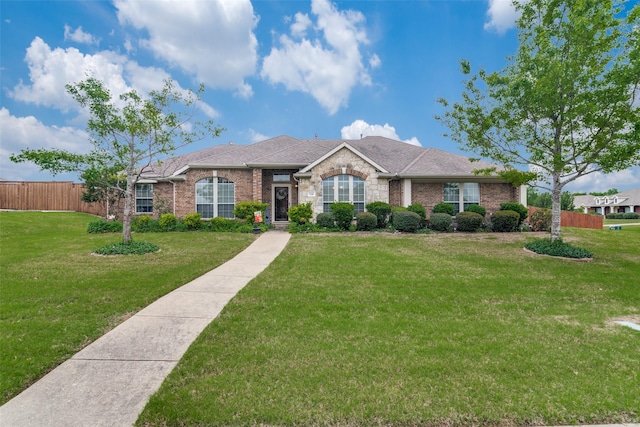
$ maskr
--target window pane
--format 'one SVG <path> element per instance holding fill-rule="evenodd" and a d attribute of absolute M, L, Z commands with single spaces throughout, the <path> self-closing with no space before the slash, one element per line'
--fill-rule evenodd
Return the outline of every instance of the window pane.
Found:
<path fill-rule="evenodd" d="M 459 194 L 459 183 L 444 183 L 444 189 L 443 200 L 445 203 L 449 203 L 453 205 L 456 213 L 458 213 L 460 209 Z"/>
<path fill-rule="evenodd" d="M 153 184 L 136 184 L 135 191 L 135 213 L 153 213 Z"/>
<path fill-rule="evenodd" d="M 469 205 L 476 204 L 480 204 L 479 183 L 464 183 L 463 196 L 464 206 L 465 210 Z"/>
<path fill-rule="evenodd" d="M 218 216 L 221 217 L 232 219 L 234 218 L 233 209 L 234 211 L 234 205 L 232 204 L 218 204 Z"/>
<path fill-rule="evenodd" d="M 338 202 L 350 202 L 350 175 L 338 175 Z"/>
<path fill-rule="evenodd" d="M 336 177 L 331 177 L 324 180 L 323 181 L 322 187 L 323 195 L 322 194 L 323 199 L 323 203 L 332 203 L 334 200 L 334 184 L 335 180 L 333 179 Z"/>
<path fill-rule="evenodd" d="M 209 219 L 213 218 L 213 204 L 197 204 L 196 207 L 196 212 L 200 213 L 202 219 Z"/>
<path fill-rule="evenodd" d="M 234 183 L 218 183 L 218 203 L 227 203 L 234 204 Z"/>
<path fill-rule="evenodd" d="M 214 194 L 213 189 L 213 178 L 206 178 L 201 180 L 196 183 L 196 204 L 204 204 L 213 203 L 213 198 Z"/>

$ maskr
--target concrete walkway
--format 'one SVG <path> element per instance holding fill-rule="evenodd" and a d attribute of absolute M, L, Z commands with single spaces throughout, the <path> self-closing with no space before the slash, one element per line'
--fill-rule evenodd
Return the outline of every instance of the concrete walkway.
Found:
<path fill-rule="evenodd" d="M 159 387 L 184 354 L 190 345 L 209 323 L 215 319 L 227 303 L 252 279 L 262 271 L 278 256 L 289 240 L 290 233 L 272 230 L 262 235 L 245 250 L 226 263 L 161 298 L 85 348 L 0 408 L 0 427 L 43 426 L 83 426 L 132 426 L 151 396 Z"/>

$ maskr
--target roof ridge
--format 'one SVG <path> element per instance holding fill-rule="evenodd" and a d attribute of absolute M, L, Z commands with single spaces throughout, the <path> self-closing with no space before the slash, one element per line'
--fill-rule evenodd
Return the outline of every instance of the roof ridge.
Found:
<path fill-rule="evenodd" d="M 403 173 L 408 170 L 427 154 L 431 149 L 430 146 L 429 148 L 425 148 L 424 151 L 411 162 L 400 171 L 400 173 Z"/>

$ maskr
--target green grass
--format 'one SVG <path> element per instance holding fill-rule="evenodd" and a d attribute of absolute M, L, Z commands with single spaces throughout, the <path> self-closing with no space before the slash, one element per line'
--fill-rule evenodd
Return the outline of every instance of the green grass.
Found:
<path fill-rule="evenodd" d="M 96 218 L 81 213 L 0 212 L 0 403 L 5 402 L 89 343 L 159 297 L 224 262 L 239 252 L 254 239 L 254 235 L 233 233 L 147 233 L 133 238 L 160 245 L 161 253 L 107 257 L 91 255 L 91 251 L 108 243 L 120 242 L 120 234 L 86 234 L 87 224 Z"/>
<path fill-rule="evenodd" d="M 141 414 L 138 425 L 324 425 L 358 426 L 381 425 L 541 425 L 640 422 L 640 332 L 614 324 L 612 320 L 625 318 L 640 322 L 640 226 L 618 231 L 563 229 L 564 240 L 594 252 L 594 262 L 582 263 L 539 256 L 523 251 L 524 242 L 546 234 L 529 233 L 394 235 L 385 233 L 294 235 L 282 255 L 235 297 L 212 324 L 203 332 Z"/>

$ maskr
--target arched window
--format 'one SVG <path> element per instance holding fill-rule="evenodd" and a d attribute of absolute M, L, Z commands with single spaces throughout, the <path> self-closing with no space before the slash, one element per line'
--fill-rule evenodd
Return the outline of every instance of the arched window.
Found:
<path fill-rule="evenodd" d="M 365 208 L 365 189 L 364 180 L 355 176 L 342 174 L 334 176 L 324 179 L 322 184 L 323 212 L 330 212 L 330 204 L 336 202 L 348 202 L 354 204 L 355 208 L 355 213 L 364 212 Z"/>
<path fill-rule="evenodd" d="M 225 178 L 212 177 L 202 179 L 197 182 L 195 187 L 196 193 L 196 212 L 200 213 L 203 219 L 208 219 L 216 217 L 222 217 L 232 219 L 234 218 L 235 184 Z"/>

